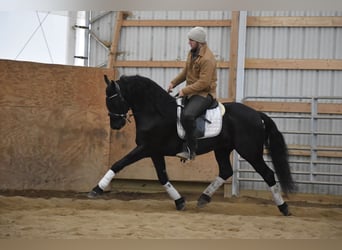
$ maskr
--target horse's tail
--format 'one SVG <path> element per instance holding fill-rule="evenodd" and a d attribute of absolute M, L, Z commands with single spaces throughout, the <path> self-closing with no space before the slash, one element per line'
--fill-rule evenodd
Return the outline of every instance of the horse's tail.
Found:
<path fill-rule="evenodd" d="M 261 117 L 264 122 L 265 128 L 265 145 L 269 152 L 271 156 L 273 165 L 282 189 L 285 194 L 295 191 L 296 187 L 291 174 L 290 167 L 288 161 L 288 150 L 283 136 L 272 119 L 264 113 L 260 112 Z"/>

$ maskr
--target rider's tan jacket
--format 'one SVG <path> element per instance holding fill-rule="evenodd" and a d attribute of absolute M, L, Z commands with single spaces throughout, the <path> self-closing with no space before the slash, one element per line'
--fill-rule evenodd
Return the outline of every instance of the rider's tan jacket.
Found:
<path fill-rule="evenodd" d="M 216 99 L 217 74 L 216 69 L 216 60 L 213 54 L 206 44 L 203 44 L 196 59 L 192 61 L 192 55 L 190 51 L 187 58 L 186 65 L 176 78 L 171 81 L 174 87 L 186 80 L 186 86 L 181 90 L 185 96 L 200 95 L 206 97 L 210 93 Z"/>

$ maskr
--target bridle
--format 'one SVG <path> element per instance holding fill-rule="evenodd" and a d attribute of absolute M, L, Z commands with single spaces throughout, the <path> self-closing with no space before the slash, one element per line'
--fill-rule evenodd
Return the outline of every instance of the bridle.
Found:
<path fill-rule="evenodd" d="M 123 102 L 128 106 L 128 109 L 126 113 L 115 113 L 108 110 L 108 116 L 111 118 L 119 118 L 123 119 L 128 122 L 130 123 L 131 122 L 129 118 L 134 115 L 132 114 L 128 114 L 129 109 L 130 109 L 128 105 L 127 105 L 127 101 L 122 96 L 120 88 L 117 82 L 115 81 L 113 81 L 115 85 L 115 87 L 116 91 L 118 92 L 106 98 L 108 102 L 113 99 L 117 97 L 119 97 L 121 100 Z"/>

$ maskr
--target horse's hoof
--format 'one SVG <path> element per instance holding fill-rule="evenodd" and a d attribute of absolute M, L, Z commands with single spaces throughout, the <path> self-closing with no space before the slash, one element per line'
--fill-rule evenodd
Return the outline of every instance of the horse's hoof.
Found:
<path fill-rule="evenodd" d="M 180 211 L 186 210 L 185 209 L 185 203 L 186 205 L 185 200 L 182 196 L 181 198 L 180 198 L 176 200 L 175 201 L 176 209 Z"/>
<path fill-rule="evenodd" d="M 211 200 L 211 197 L 207 195 L 202 193 L 197 202 L 197 206 L 198 208 L 202 208 L 206 206 Z"/>
<path fill-rule="evenodd" d="M 103 191 L 100 187 L 96 186 L 97 187 L 93 188 L 93 190 L 88 193 L 87 197 L 91 199 L 93 199 L 98 198 L 101 194 L 102 196 Z"/>
<path fill-rule="evenodd" d="M 278 208 L 283 215 L 286 216 L 290 216 L 292 215 L 288 208 L 288 206 L 286 202 L 285 201 L 282 205 L 278 206 Z"/>
<path fill-rule="evenodd" d="M 93 191 L 90 191 L 87 195 L 88 198 L 93 199 L 97 198 L 99 195 L 99 194 L 92 190 Z"/>

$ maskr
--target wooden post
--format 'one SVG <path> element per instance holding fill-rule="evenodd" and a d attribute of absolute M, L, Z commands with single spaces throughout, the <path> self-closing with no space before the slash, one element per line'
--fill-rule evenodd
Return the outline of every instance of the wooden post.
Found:
<path fill-rule="evenodd" d="M 118 74 L 117 69 L 114 68 L 115 63 L 117 55 L 120 38 L 121 29 L 123 21 L 124 18 L 126 13 L 122 11 L 119 11 L 117 14 L 116 20 L 114 28 L 114 32 L 112 41 L 110 51 L 108 58 L 108 62 L 107 67 L 114 70 L 114 79 L 117 78 Z"/>
<path fill-rule="evenodd" d="M 230 39 L 230 55 L 229 59 L 230 65 L 229 73 L 228 92 L 228 97 L 229 101 L 235 101 L 236 99 L 236 89 L 237 67 L 238 46 L 239 24 L 239 11 L 233 11 L 232 14 L 231 26 Z"/>
<path fill-rule="evenodd" d="M 238 54 L 239 32 L 239 18 L 240 12 L 238 11 L 233 11 L 232 14 L 231 22 L 230 43 L 230 49 L 229 66 L 230 64 L 229 71 L 228 94 L 228 101 L 236 101 L 237 83 L 237 74 L 238 58 Z M 231 188 L 232 183 L 228 183 L 227 181 L 224 185 L 224 197 L 230 197 L 232 192 L 231 191 L 232 186 Z M 231 154 L 230 157 L 230 161 L 233 162 L 233 154 Z M 233 176 L 232 180 L 236 179 Z"/>
<path fill-rule="evenodd" d="M 117 58 L 118 48 L 119 43 L 120 39 L 121 29 L 123 21 L 127 14 L 122 11 L 120 11 L 116 13 L 116 19 L 112 41 L 110 51 L 108 58 L 108 61 L 107 66 L 109 69 L 113 69 L 113 79 L 117 79 L 119 75 L 118 71 L 115 67 L 115 62 Z M 113 132 L 110 128 L 109 137 L 109 143 L 108 147 L 109 147 L 109 153 L 110 151 L 111 146 L 112 144 Z M 108 165 L 109 167 L 111 163 L 110 160 L 110 152 L 107 160 L 108 161 Z M 111 190 L 111 185 L 109 185 L 108 190 Z"/>

